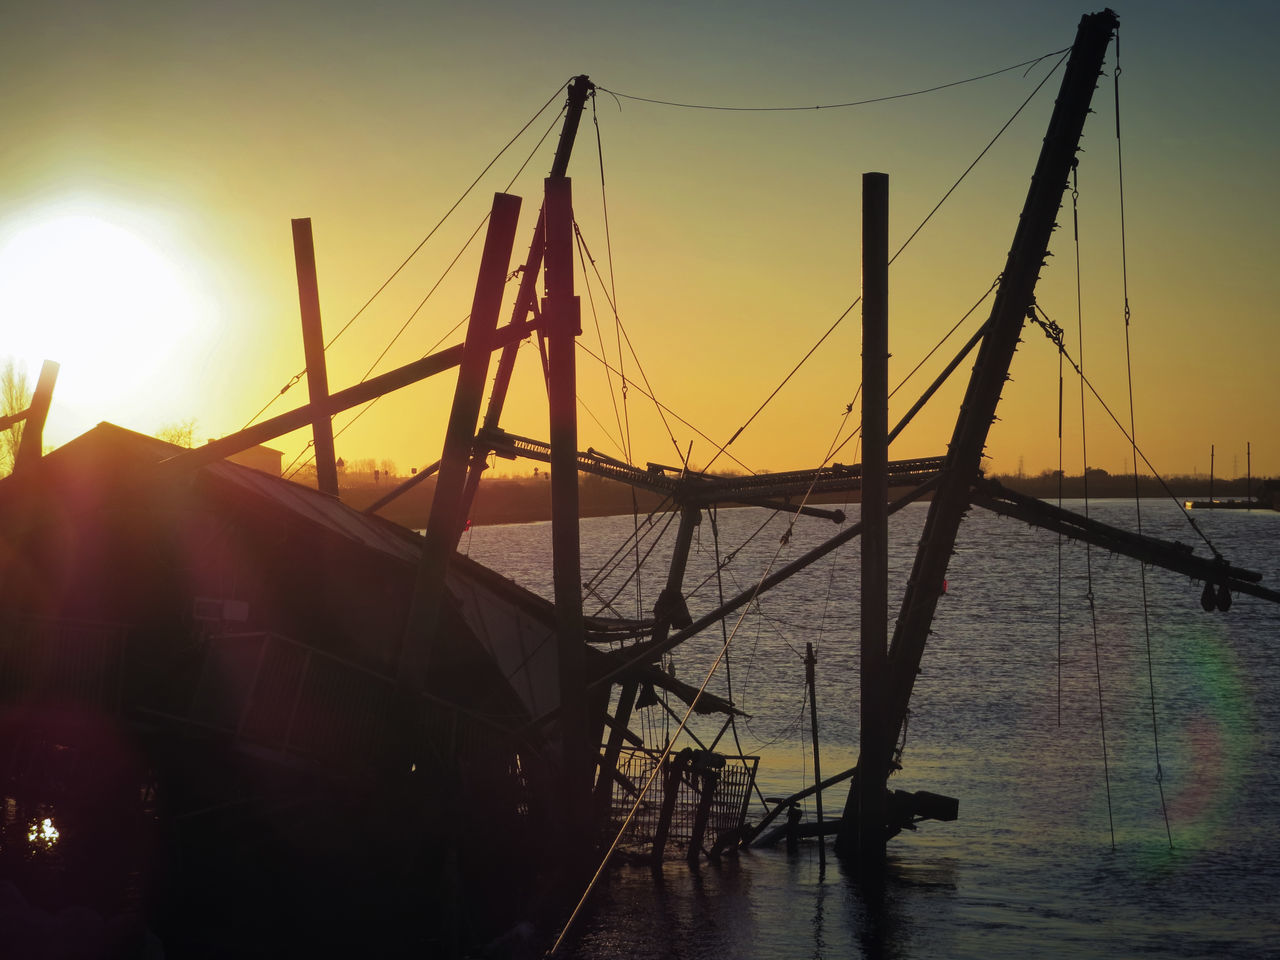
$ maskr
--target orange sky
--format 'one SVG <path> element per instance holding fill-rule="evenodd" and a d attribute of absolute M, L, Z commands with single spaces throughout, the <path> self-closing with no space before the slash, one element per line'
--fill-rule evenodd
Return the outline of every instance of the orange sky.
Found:
<path fill-rule="evenodd" d="M 239 429 L 303 366 L 289 218 L 313 218 L 325 331 L 335 333 L 436 223 L 482 168 L 570 75 L 587 72 L 600 87 L 645 97 L 734 106 L 831 103 L 901 93 L 974 76 L 1069 46 L 1081 11 L 1006 3 L 915 3 L 872 15 L 821 2 L 785 19 L 773 4 L 646 5 L 630 12 L 563 3 L 534 16 L 524 5 L 293 4 L 195 5 L 51 3 L 19 12 L 0 42 L 8 82 L 0 163 L 0 353 L 25 359 L 33 379 L 44 356 L 64 364 L 46 437 L 58 444 L 103 418 L 144 432 L 194 417 L 200 440 Z M 1048 63 L 933 94 L 850 109 L 775 113 L 686 110 L 597 95 L 616 289 L 622 321 L 657 397 L 716 442 L 725 442 L 859 293 L 860 173 L 890 173 L 891 246 L 896 249 L 1044 76 Z M 1280 17 L 1268 4 L 1235 4 L 1210 18 L 1202 4 L 1141 2 L 1120 9 L 1125 207 L 1137 439 L 1162 473 L 1207 472 L 1209 444 L 1216 444 L 1218 475 L 1245 471 L 1245 442 L 1252 441 L 1254 475 L 1279 474 L 1276 302 L 1276 74 L 1268 48 Z M 1061 73 L 1055 75 L 891 270 L 891 378 L 895 383 L 985 291 L 1002 268 Z M 1127 423 L 1112 47 L 1087 128 L 1079 173 L 1085 371 Z M 860 348 L 857 310 L 728 451 L 751 470 L 797 468 L 822 462 L 858 386 Z M 357 382 L 408 318 L 553 120 L 554 110 L 539 117 L 402 273 L 329 351 L 331 387 Z M 1057 467 L 1057 355 L 1038 330 L 1027 333 L 988 449 L 997 472 Z M 405 469 L 437 459 L 453 381 L 450 375 L 382 400 L 338 437 L 339 456 L 389 458 Z M 469 309 L 480 242 L 474 243 L 374 372 L 417 358 L 451 331 Z M 577 220 L 603 273 L 609 265 L 591 106 L 572 162 Z M 580 353 L 581 445 L 623 455 L 609 384 L 593 359 Z M 1071 230 L 1057 233 L 1037 297 L 1080 353 Z M 943 453 L 968 364 L 891 450 L 895 458 Z M 633 460 L 674 463 L 678 454 L 639 384 L 626 398 Z M 534 347 L 524 347 L 506 427 L 545 438 L 546 409 Z M 1086 405 L 1089 465 L 1127 471 L 1129 447 L 1091 398 Z M 515 259 L 523 259 L 555 137 L 552 133 L 511 188 L 525 198 Z M 982 309 L 891 403 L 895 420 L 987 313 Z M 1082 463 L 1079 384 L 1068 380 L 1064 467 L 1077 473 Z M 714 444 L 673 423 L 676 444 L 704 464 Z M 617 357 L 614 320 L 592 281 L 606 352 Z M 584 346 L 600 350 L 583 276 Z M 308 439 L 301 432 L 275 442 L 291 461 Z M 271 415 L 305 401 L 302 384 L 270 407 Z M 857 460 L 852 444 L 835 459 Z"/>

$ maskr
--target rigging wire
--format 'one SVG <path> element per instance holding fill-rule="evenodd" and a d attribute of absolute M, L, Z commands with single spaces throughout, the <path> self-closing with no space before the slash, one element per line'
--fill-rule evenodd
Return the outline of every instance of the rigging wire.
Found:
<path fill-rule="evenodd" d="M 335 432 L 334 438 L 339 437 L 386 395 L 382 394 L 366 402 L 344 425 Z M 306 452 L 314 446 L 314 440 L 309 440 L 301 451 L 281 473 L 286 479 L 290 479 L 313 461 L 314 456 L 302 463 L 293 474 L 288 474 L 290 470 Z M 436 351 L 443 342 L 471 319 L 468 313 L 428 348 L 422 356 L 425 357 Z"/>
<path fill-rule="evenodd" d="M 1028 105 L 1067 58 L 1070 48 L 1036 86 L 1022 103 L 913 231 L 888 261 L 890 265 L 894 263 L 953 193 Z M 727 447 L 733 443 L 783 388 L 817 349 L 834 331 L 861 300 L 860 295 L 843 312 L 745 422 L 719 450 L 704 469 L 708 469 Z"/>
<path fill-rule="evenodd" d="M 685 729 L 699 700 L 727 654 L 751 607 L 752 602 L 748 602 L 722 644 L 696 693 L 691 699 L 674 734 L 668 737 L 662 752 L 654 764 L 650 774 L 638 792 L 636 799 L 571 914 L 548 953 L 550 957 L 556 953 L 602 875 L 609 862 L 671 752 L 676 741 Z M 783 536 L 756 584 L 754 602 L 770 573 L 790 541 L 789 536 Z M 805 507 L 812 492 L 812 484 L 799 505 Z M 797 723 L 803 715 L 803 703 Z"/>
<path fill-rule="evenodd" d="M 428 292 L 419 302 L 379 355 L 365 371 L 358 382 L 365 382 L 443 282 L 473 242 L 480 231 L 488 221 L 490 214 L 487 212 Z M 554 118 L 505 187 L 504 192 L 508 191 L 523 172 L 564 114 L 563 110 Z M 335 434 L 335 438 L 340 435 L 379 401 L 383 395 L 379 395 L 368 402 Z M 456 331 L 470 318 L 468 314 L 425 352 L 424 357 L 435 351 L 446 338 Z M 287 472 L 306 452 L 313 444 L 309 443 L 284 471 Z M 507 277 L 508 282 L 518 274 L 518 269 Z M 299 467 L 299 471 L 314 459 L 310 458 Z M 304 369 L 295 380 L 306 374 Z"/>
<path fill-rule="evenodd" d="M 581 394 L 575 393 L 575 397 L 578 407 L 590 417 L 600 430 L 603 435 L 619 452 L 623 452 L 623 448 L 619 438 L 613 435 L 588 404 Z"/>
<path fill-rule="evenodd" d="M 566 80 L 489 162 L 426 235 L 341 328 L 325 344 L 326 352 L 346 332 L 374 301 L 396 278 L 443 225 L 494 165 L 569 85 Z M 294 375 L 241 429 L 248 429 L 281 396 L 304 377 L 306 372 L 305 368 Z"/>
<path fill-rule="evenodd" d="M 693 424 L 678 414 L 671 408 L 657 400 L 654 395 L 633 382 L 633 386 L 643 396 L 653 402 L 658 409 L 693 432 L 699 437 L 714 445 L 715 441 Z M 595 353 L 579 340 L 578 348 L 598 363 L 607 365 L 608 361 Z M 756 471 L 731 454 L 727 454 L 729 459 L 748 474 L 756 475 Z M 682 461 L 684 456 L 677 443 L 676 450 Z"/>
<path fill-rule="evenodd" d="M 638 551 L 640 541 L 649 534 L 657 522 L 656 517 L 669 513 L 668 504 L 672 503 L 671 497 L 667 496 L 649 513 L 644 522 L 644 528 L 643 533 L 637 523 L 634 533 L 629 536 L 601 566 L 600 570 L 589 579 L 586 585 L 593 588 L 597 586 L 613 572 L 621 562 L 619 558 L 631 548 L 633 541 Z M 673 503 L 671 509 L 675 509 Z"/>
<path fill-rule="evenodd" d="M 988 289 L 916 365 L 888 394 L 888 399 L 892 399 L 964 323 L 991 295 L 999 286 L 1003 278 L 1002 274 L 997 276 Z M 923 407 L 932 394 L 927 391 L 894 429 L 893 433 L 900 432 Z M 860 435 L 860 424 L 828 455 L 832 457 L 851 441 Z M 853 399 L 846 409 L 847 412 L 851 410 L 861 391 L 861 383 Z M 951 362 L 959 364 L 959 357 Z M 935 383 L 933 389 L 941 384 Z"/>
<path fill-rule="evenodd" d="M 715 575 L 717 580 L 718 606 L 723 607 L 725 602 L 723 586 L 718 523 L 718 505 L 712 504 L 706 509 L 712 530 L 714 547 Z M 733 690 L 730 658 L 727 651 L 724 660 L 726 687 L 726 697 L 729 703 L 733 704 Z M 730 713 L 729 724 L 739 757 L 745 755 L 737 729 L 736 714 Z M 757 780 L 753 776 L 752 784 L 760 803 L 767 809 L 768 805 Z M 726 618 L 722 618 L 719 623 L 722 633 L 722 643 L 728 644 L 728 626 Z"/>
<path fill-rule="evenodd" d="M 1175 496 L 1160 472 L 1152 463 L 1124 425 L 1108 405 L 1103 397 L 1084 373 L 1081 366 L 1066 350 L 1062 340 L 1062 329 L 1052 321 L 1038 303 L 1032 302 L 1028 318 L 1042 328 L 1048 338 L 1055 343 L 1068 364 L 1124 437 L 1136 450 L 1139 457 L 1168 496 L 1180 509 L 1188 524 L 1204 542 L 1217 561 L 1225 558 L 1186 509 L 1184 501 Z"/>
<path fill-rule="evenodd" d="M 919 96 L 990 78 L 1025 67 L 1028 72 L 1045 59 L 1067 52 L 1071 48 L 1063 48 L 1019 63 L 982 74 L 921 89 L 903 93 L 838 103 L 792 106 L 731 106 L 677 102 L 622 93 L 603 87 L 597 88 L 617 98 L 679 108 L 735 112 L 792 112 L 855 107 Z"/>
<path fill-rule="evenodd" d="M 591 283 L 586 268 L 586 254 L 581 235 L 576 233 L 575 237 L 581 266 L 586 280 L 585 287 L 593 323 L 602 356 L 606 353 L 604 341 Z M 608 390 L 621 441 L 616 441 L 624 459 L 628 464 L 632 463 L 629 442 L 629 432 L 624 428 L 613 386 L 612 375 L 607 365 L 605 368 Z"/>
<path fill-rule="evenodd" d="M 1100 652 L 1095 598 L 1093 586 L 1091 543 L 1085 542 L 1087 588 L 1086 596 L 1091 621 L 1102 755 L 1112 850 L 1115 850 L 1115 833 L 1110 780 Z M 1080 363 L 1084 366 L 1083 317 L 1080 262 L 1080 245 L 1078 215 L 1078 163 L 1073 162 L 1071 193 L 1074 234 L 1076 294 Z M 1080 388 L 1080 406 L 1081 410 L 1084 516 L 1089 517 L 1086 394 L 1082 380 Z"/>
<path fill-rule="evenodd" d="M 621 345 L 621 333 L 617 319 L 617 302 L 616 283 L 605 181 L 602 142 L 595 96 L 593 91 L 592 102 L 592 117 L 595 130 L 600 178 L 602 213 L 605 232 L 606 252 L 609 268 L 610 292 L 610 301 L 615 311 L 615 345 L 619 356 L 620 390 L 622 405 L 622 412 L 625 423 L 624 435 L 626 440 L 625 455 L 627 463 L 633 463 L 629 415 L 627 400 L 628 389 Z"/>
<path fill-rule="evenodd" d="M 1116 65 L 1114 71 L 1114 91 L 1120 226 L 1120 245 L 1126 368 L 1130 422 L 1130 429 L 1134 482 L 1134 499 L 1137 533 L 1142 535 L 1142 517 L 1136 446 L 1136 429 L 1130 337 L 1131 314 L 1127 282 L 1127 249 L 1124 196 L 1124 185 L 1120 115 L 1120 92 L 1119 33 L 1116 29 Z M 1155 763 L 1155 782 L 1157 786 L 1170 850 L 1174 847 L 1163 785 L 1163 772 L 1160 754 L 1159 732 L 1153 670 L 1148 595 L 1144 564 L 1139 563 L 1144 632 Z"/>
<path fill-rule="evenodd" d="M 621 320 L 616 303 L 606 291 L 605 296 L 609 303 L 617 326 L 636 364 L 645 387 L 642 393 L 654 403 L 660 418 L 678 457 L 684 462 L 684 456 L 667 420 L 664 411 L 669 409 L 658 401 L 642 364 Z M 603 288 L 604 284 L 594 257 L 592 257 L 584 239 L 581 234 L 580 227 L 575 218 L 574 230 L 579 240 L 587 250 L 588 258 Z M 688 427 L 687 421 L 680 421 Z"/>
<path fill-rule="evenodd" d="M 639 579 L 639 573 L 641 568 L 653 551 L 661 541 L 666 531 L 674 520 L 677 513 L 674 507 L 667 514 L 667 522 L 659 532 L 632 571 L 609 599 L 611 605 L 631 583 L 632 578 Z"/>
<path fill-rule="evenodd" d="M 1063 555 L 1064 535 L 1058 530 L 1057 539 L 1057 723 L 1061 727 L 1062 703 L 1062 661 Z M 1059 510 L 1063 509 L 1064 475 L 1063 423 L 1064 417 L 1064 365 L 1065 347 L 1059 336 L 1058 372 L 1059 376 L 1057 430 L 1058 443 L 1057 504 Z"/>

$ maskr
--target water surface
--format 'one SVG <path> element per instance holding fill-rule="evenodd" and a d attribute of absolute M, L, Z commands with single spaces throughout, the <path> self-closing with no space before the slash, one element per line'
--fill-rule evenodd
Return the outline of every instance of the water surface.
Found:
<path fill-rule="evenodd" d="M 1280 683 L 1274 646 L 1280 638 L 1280 607 L 1239 596 L 1228 614 L 1203 612 L 1198 582 L 1148 568 L 1145 611 L 1140 565 L 977 510 L 965 521 L 912 702 L 902 770 L 890 786 L 958 796 L 961 818 L 894 838 L 882 882 L 859 882 L 832 857 L 820 867 L 815 845 L 750 851 L 717 865 L 667 861 L 657 879 L 646 867 L 616 866 L 597 890 L 562 954 L 581 958 L 842 957 L 1252 957 L 1273 955 L 1280 940 L 1280 814 Z M 689 683 L 701 683 L 728 635 L 730 651 L 708 686 L 752 715 L 723 736 L 719 750 L 761 755 L 760 786 L 765 796 L 787 795 L 813 782 L 803 661 L 806 640 L 817 649 L 821 760 L 825 776 L 854 763 L 858 731 L 858 554 L 856 541 L 754 602 L 739 624 L 737 616 L 674 651 L 675 673 Z M 694 617 L 757 582 L 771 563 L 786 563 L 836 531 L 831 522 L 744 508 L 724 511 L 699 527 L 686 585 Z M 663 579 L 675 525 L 653 546 L 666 518 L 655 518 L 650 536 L 614 557 L 638 523 L 632 516 L 583 520 L 583 579 L 620 614 L 648 613 Z M 550 597 L 550 526 L 533 524 L 474 529 L 463 541 L 471 556 Z M 1226 511 L 1195 515 L 1199 525 L 1228 559 L 1280 584 L 1280 513 Z M 918 503 L 890 519 L 892 622 L 928 505 Z M 1209 551 L 1175 504 L 1143 500 L 1143 531 Z M 657 744 L 676 724 L 657 707 L 638 712 L 632 725 Z M 1091 516 L 1133 529 L 1133 502 L 1090 503 Z M 699 717 L 692 730 L 709 743 L 720 732 L 718 722 Z M 826 793 L 827 816 L 838 813 L 846 792 L 841 786 Z M 652 548 L 648 570 L 632 578 L 635 556 Z M 618 570 L 597 583 L 592 575 L 612 560 Z"/>

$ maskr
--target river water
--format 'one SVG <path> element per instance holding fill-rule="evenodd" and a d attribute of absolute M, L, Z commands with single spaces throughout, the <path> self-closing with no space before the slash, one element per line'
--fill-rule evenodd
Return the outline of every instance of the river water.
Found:
<path fill-rule="evenodd" d="M 1140 565 L 976 510 L 963 525 L 913 699 L 903 762 L 890 787 L 947 794 L 961 800 L 958 822 L 929 822 L 892 840 L 883 881 L 858 881 L 832 856 L 821 866 L 816 843 L 747 851 L 718 865 L 666 861 L 657 877 L 646 867 L 614 865 L 605 874 L 558 955 L 581 958 L 972 957 L 1255 957 L 1280 955 L 1280 640 L 1280 606 L 1240 595 L 1228 613 L 1202 611 L 1199 584 L 1161 570 L 1147 569 L 1145 616 Z M 673 652 L 678 677 L 700 685 L 728 635 L 728 654 L 708 686 L 749 713 L 716 749 L 760 756 L 759 783 L 764 796 L 790 795 L 814 779 L 803 664 L 805 642 L 816 648 L 821 765 L 825 777 L 853 765 L 858 735 L 858 548 L 857 540 L 754 602 L 739 624 L 736 616 Z M 685 588 L 694 617 L 756 583 L 769 567 L 795 558 L 837 530 L 830 521 L 741 507 L 704 519 L 696 535 Z M 652 609 L 675 530 L 658 516 L 609 577 L 593 579 L 634 531 L 633 517 L 613 517 L 582 522 L 584 579 L 623 616 Z M 462 545 L 472 556 L 546 596 L 551 596 L 549 524 L 474 528 Z M 1280 584 L 1280 513 L 1220 511 L 1194 515 L 1201 530 L 1232 563 L 1262 572 L 1266 586 Z M 915 503 L 890 519 L 891 621 L 895 615 L 928 505 Z M 1209 551 L 1175 503 L 1143 500 L 1143 531 Z M 675 721 L 653 706 L 636 714 L 632 723 L 653 744 L 674 731 Z M 1094 518 L 1134 528 L 1134 503 L 1096 500 L 1087 507 Z M 826 815 L 839 815 L 847 789 L 842 785 L 826 792 Z M 707 742 L 720 730 L 716 720 L 701 717 L 692 729 Z M 637 555 L 651 551 L 649 570 L 628 582 Z M 753 799 L 748 818 L 757 821 L 765 807 Z"/>

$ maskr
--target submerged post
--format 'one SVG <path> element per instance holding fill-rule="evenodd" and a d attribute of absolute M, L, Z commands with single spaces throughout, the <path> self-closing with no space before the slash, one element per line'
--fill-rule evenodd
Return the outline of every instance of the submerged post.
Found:
<path fill-rule="evenodd" d="M 574 293 L 571 180 L 566 177 L 552 177 L 545 180 L 545 297 L 542 312 L 547 334 L 549 357 L 550 468 L 551 472 L 553 572 L 559 666 L 563 817 L 569 831 L 579 830 L 586 839 L 593 765 L 587 737 L 588 721 L 580 564 L 576 397 L 576 338 L 579 333 L 580 304 Z M 572 835 L 565 841 L 577 843 Z"/>
<path fill-rule="evenodd" d="M 333 497 L 339 496 L 331 415 L 328 409 L 328 386 L 312 231 L 310 217 L 291 220 L 299 295 L 309 399 L 313 413 L 312 426 L 318 490 Z"/>
<path fill-rule="evenodd" d="M 887 449 L 888 417 L 888 175 L 881 173 L 863 174 L 862 289 L 863 315 L 862 372 L 862 488 L 860 690 L 861 706 L 859 772 L 846 807 L 837 839 L 837 853 L 869 862 L 884 856 L 886 839 L 886 784 L 889 772 L 884 695 L 887 673 L 887 586 L 888 582 L 887 535 L 888 467 Z"/>
<path fill-rule="evenodd" d="M 43 444 L 43 429 L 46 421 L 57 376 L 60 367 L 58 363 L 50 360 L 44 360 L 26 415 L 26 420 L 14 461 L 14 473 L 26 467 L 42 456 Z"/>
<path fill-rule="evenodd" d="M 816 817 L 819 830 L 818 836 L 819 846 L 819 863 L 825 865 L 825 851 L 824 816 L 821 785 L 822 784 L 816 703 L 816 682 L 815 671 L 816 661 L 811 642 L 806 642 L 806 655 L 805 660 L 806 676 L 810 705 L 811 735 L 814 766 L 815 800 Z"/>

